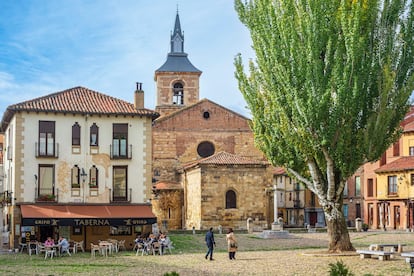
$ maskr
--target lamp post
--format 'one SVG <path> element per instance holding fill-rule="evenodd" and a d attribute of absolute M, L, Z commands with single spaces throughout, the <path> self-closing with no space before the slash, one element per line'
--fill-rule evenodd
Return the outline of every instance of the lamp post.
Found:
<path fill-rule="evenodd" d="M 85 183 L 87 175 L 87 174 L 84 169 L 85 168 L 82 168 L 80 176 L 81 176 L 83 184 L 84 183 Z"/>

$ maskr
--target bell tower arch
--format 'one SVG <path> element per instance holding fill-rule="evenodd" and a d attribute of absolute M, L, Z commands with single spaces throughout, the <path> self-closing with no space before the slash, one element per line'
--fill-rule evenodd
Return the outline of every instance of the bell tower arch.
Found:
<path fill-rule="evenodd" d="M 167 56 L 167 59 L 163 65 L 155 71 L 154 79 L 156 83 L 157 96 L 155 109 L 162 117 L 175 111 L 198 102 L 199 100 L 199 79 L 202 73 L 202 72 L 193 65 L 188 58 L 188 54 L 184 52 L 184 34 L 181 29 L 180 18 L 177 10 L 174 27 L 170 39 L 170 52 Z"/>

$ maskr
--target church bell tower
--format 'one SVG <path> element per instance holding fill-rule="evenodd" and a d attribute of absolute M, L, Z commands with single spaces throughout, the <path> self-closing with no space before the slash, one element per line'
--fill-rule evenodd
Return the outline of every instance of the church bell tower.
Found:
<path fill-rule="evenodd" d="M 163 65 L 155 71 L 155 79 L 157 91 L 157 98 L 155 110 L 162 116 L 168 115 L 180 109 L 198 102 L 199 100 L 199 79 L 202 73 L 202 72 L 191 63 L 188 58 L 188 54 L 184 52 L 184 34 L 181 29 L 180 21 L 178 11 L 177 11 L 174 28 L 171 35 L 170 40 L 171 45 L 170 52 L 167 56 L 167 59 Z"/>

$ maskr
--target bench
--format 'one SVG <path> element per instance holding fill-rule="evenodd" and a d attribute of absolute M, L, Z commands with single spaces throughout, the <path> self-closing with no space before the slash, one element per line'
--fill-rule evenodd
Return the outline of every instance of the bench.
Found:
<path fill-rule="evenodd" d="M 382 261 L 386 260 L 390 260 L 391 255 L 393 255 L 393 252 L 380 251 L 374 250 L 357 250 L 356 252 L 360 254 L 360 257 L 361 259 L 370 258 L 373 256 L 378 256 L 378 259 Z"/>
<path fill-rule="evenodd" d="M 414 263 L 414 252 L 404 252 L 406 253 L 401 253 L 401 257 L 406 257 L 406 263 Z"/>
<path fill-rule="evenodd" d="M 406 263 L 409 263 L 410 265 L 411 271 L 411 275 L 413 275 L 414 271 L 414 252 L 405 252 L 407 253 L 402 253 L 401 255 L 402 257 L 406 257 Z"/>
<path fill-rule="evenodd" d="M 308 233 L 315 233 L 317 232 L 317 228 L 318 228 L 322 229 L 323 227 L 324 226 L 318 223 L 315 223 L 315 225 L 313 228 L 309 223 L 306 227 L 308 231 Z"/>
<path fill-rule="evenodd" d="M 395 252 L 402 253 L 403 251 L 403 246 L 406 246 L 406 244 L 372 244 L 369 246 L 369 250 L 373 250 L 384 251 L 385 248 L 389 247 L 391 248 L 390 250 L 391 252 Z"/>

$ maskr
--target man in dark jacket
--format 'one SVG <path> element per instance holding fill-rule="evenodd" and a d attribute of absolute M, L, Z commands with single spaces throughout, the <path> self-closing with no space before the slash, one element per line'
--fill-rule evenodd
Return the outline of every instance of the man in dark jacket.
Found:
<path fill-rule="evenodd" d="M 213 228 L 209 228 L 211 229 L 206 233 L 205 239 L 208 249 L 206 256 L 205 254 L 205 259 L 208 259 L 209 255 L 210 257 L 210 261 L 214 260 L 213 259 L 213 250 L 215 245 L 216 245 L 215 243 L 213 231 Z"/>

